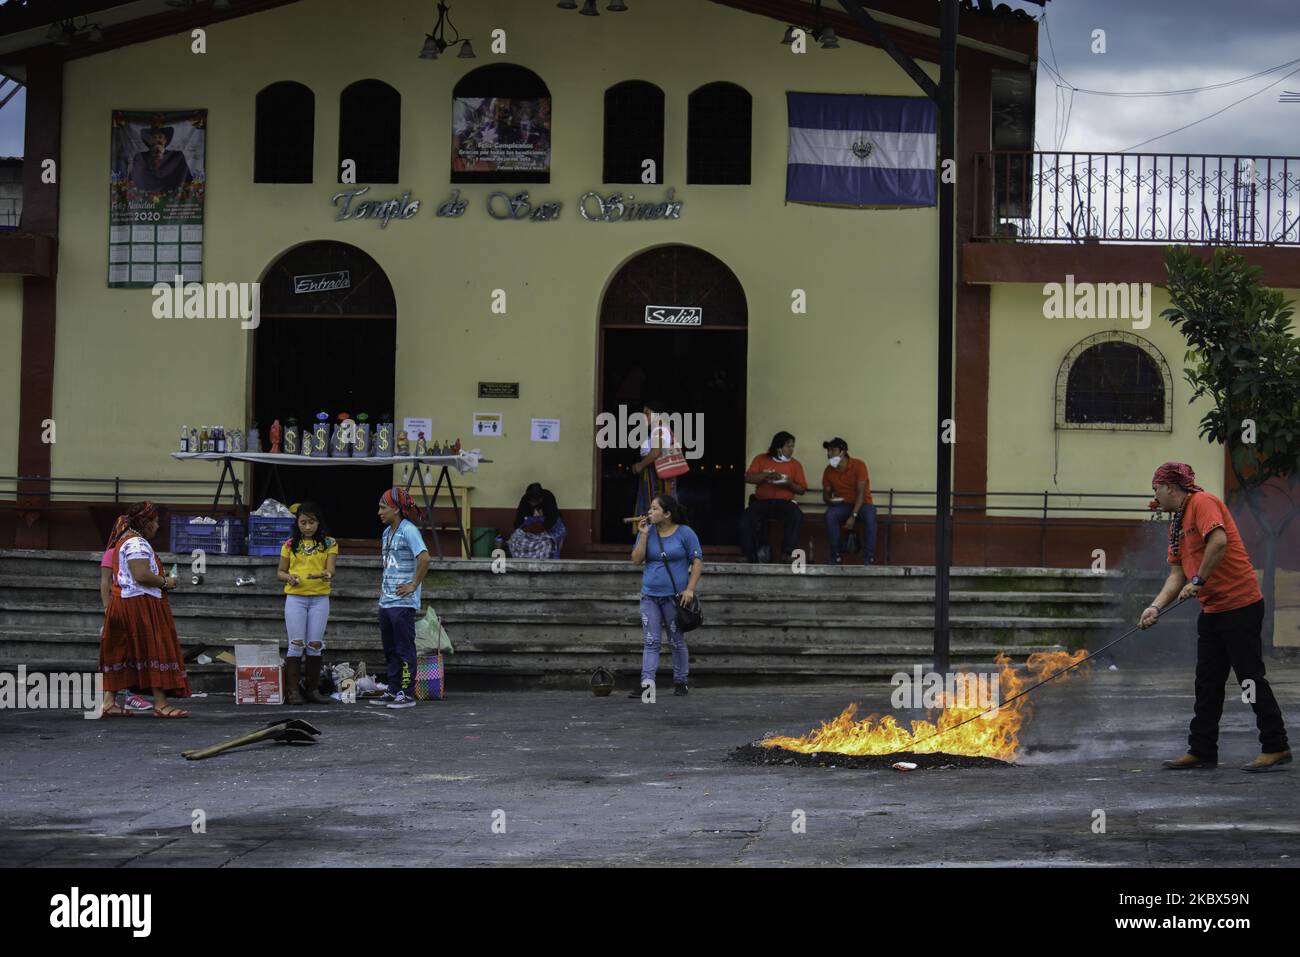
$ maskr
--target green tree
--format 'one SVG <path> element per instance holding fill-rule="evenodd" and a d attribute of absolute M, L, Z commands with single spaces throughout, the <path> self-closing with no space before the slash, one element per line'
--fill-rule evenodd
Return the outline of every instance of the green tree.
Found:
<path fill-rule="evenodd" d="M 1234 497 L 1238 509 L 1243 502 L 1265 535 L 1262 585 L 1267 609 L 1263 634 L 1265 650 L 1273 650 L 1273 609 L 1277 546 L 1288 527 L 1300 514 L 1296 493 L 1300 480 L 1300 339 L 1289 330 L 1293 310 L 1281 293 L 1260 284 L 1261 268 L 1249 265 L 1241 252 L 1219 247 L 1208 261 L 1195 256 L 1184 246 L 1166 250 L 1165 264 L 1171 307 L 1161 314 L 1182 333 L 1189 346 L 1184 376 L 1193 389 L 1191 401 L 1207 396 L 1214 404 L 1201 420 L 1199 434 L 1209 442 L 1224 445 L 1240 489 Z M 1264 508 L 1269 494 L 1283 496 L 1291 507 L 1271 521 Z"/>

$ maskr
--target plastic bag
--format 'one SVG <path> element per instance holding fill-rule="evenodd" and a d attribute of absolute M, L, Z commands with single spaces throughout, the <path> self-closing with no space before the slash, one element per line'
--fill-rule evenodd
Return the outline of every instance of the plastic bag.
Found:
<path fill-rule="evenodd" d="M 454 649 L 447 633 L 440 621 L 433 606 L 429 605 L 426 609 L 425 615 L 416 621 L 415 628 L 415 647 L 418 655 L 432 655 L 440 652 L 454 653 Z"/>

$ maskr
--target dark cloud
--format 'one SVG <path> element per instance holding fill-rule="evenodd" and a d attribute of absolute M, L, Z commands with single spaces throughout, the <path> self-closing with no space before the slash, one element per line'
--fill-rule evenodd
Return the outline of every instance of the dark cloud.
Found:
<path fill-rule="evenodd" d="M 1198 87 L 1236 79 L 1300 57 L 1300 5 L 1291 0 L 1052 0 L 1046 8 L 1046 26 L 1040 29 L 1040 58 L 1055 65 L 1068 83 L 1076 88 L 1112 91 L 1148 91 Z M 1143 151 L 1292 156 L 1300 153 L 1300 104 L 1278 103 L 1282 90 L 1300 90 L 1300 70 L 1286 80 L 1282 76 L 1300 67 L 1298 63 L 1277 72 L 1218 90 L 1178 96 L 1139 98 L 1098 97 L 1081 93 L 1058 95 L 1053 75 L 1040 65 L 1036 138 L 1042 149 L 1054 149 L 1063 132 L 1065 151 L 1117 151 L 1196 121 L 1277 81 L 1281 82 L 1209 120 L 1141 147 Z M 1105 30 L 1106 53 L 1092 53 L 1093 30 Z"/>

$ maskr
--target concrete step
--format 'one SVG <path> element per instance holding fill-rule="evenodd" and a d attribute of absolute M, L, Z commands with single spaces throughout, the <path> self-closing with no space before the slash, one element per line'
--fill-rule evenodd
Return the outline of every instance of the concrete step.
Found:
<path fill-rule="evenodd" d="M 708 636 L 728 635 L 749 642 L 804 642 L 826 640 L 833 644 L 866 640 L 924 641 L 935 625 L 931 616 L 834 617 L 811 614 L 806 620 L 776 624 L 769 618 L 751 613 L 740 617 L 709 616 L 706 627 Z M 518 642 L 540 641 L 549 644 L 573 637 L 617 636 L 619 641 L 640 635 L 640 624 L 634 609 L 625 607 L 621 615 L 601 620 L 573 611 L 536 611 L 523 617 L 517 607 L 504 606 L 442 617 L 453 641 L 476 641 L 490 636 L 498 640 Z M 950 622 L 954 637 L 999 643 L 1020 641 L 1034 635 L 1060 643 L 1075 643 L 1095 632 L 1117 627 L 1123 620 L 1109 617 L 1063 619 L 1004 616 L 951 616 Z M 281 641 L 285 633 L 283 619 L 275 615 L 234 617 L 180 607 L 172 609 L 179 635 L 223 641 L 258 638 Z M 0 639 L 9 642 L 14 631 L 36 632 L 54 622 L 63 630 L 98 638 L 103 612 L 70 610 L 53 615 L 45 608 L 22 610 L 10 603 L 0 627 Z M 326 632 L 327 642 L 344 639 L 373 640 L 379 630 L 373 612 L 356 614 L 332 613 Z"/>
<path fill-rule="evenodd" d="M 931 566 L 808 566 L 804 574 L 793 574 L 787 566 L 711 562 L 705 567 L 711 589 L 722 595 L 734 587 L 742 593 L 779 589 L 788 594 L 823 593 L 836 589 L 860 590 L 867 584 L 885 584 L 894 589 L 932 591 L 934 575 Z M 508 560 L 505 574 L 495 575 L 489 559 L 465 560 L 433 560 L 428 587 L 453 587 L 458 584 L 509 580 L 513 589 L 534 592 L 553 588 L 557 576 L 580 582 L 578 589 L 590 593 L 636 589 L 641 571 L 626 561 L 536 561 Z M 1115 570 L 1101 575 L 1084 569 L 1018 568 L 953 568 L 950 587 L 955 591 L 1071 592 L 1100 593 L 1130 575 Z M 101 553 L 0 550 L 0 577 L 31 581 L 42 578 L 95 579 Z M 261 587 L 279 588 L 275 580 L 276 558 L 207 555 L 207 581 L 232 585 L 235 577 L 253 575 Z M 344 588 L 376 589 L 379 575 L 379 557 L 340 557 L 337 584 Z M 163 562 L 189 572 L 190 556 L 163 554 Z"/>
<path fill-rule="evenodd" d="M 797 620 L 813 613 L 835 617 L 868 617 L 924 614 L 932 603 L 932 596 L 921 592 L 889 591 L 818 596 L 816 600 L 793 598 L 778 593 L 751 596 L 719 595 L 707 588 L 703 595 L 711 619 L 726 620 L 735 617 L 760 615 L 771 620 Z M 617 620 L 636 613 L 637 591 L 595 597 L 568 588 L 536 594 L 507 589 L 458 588 L 426 591 L 423 596 L 434 604 L 440 615 L 452 619 L 473 616 L 488 609 L 514 608 L 520 621 L 562 610 L 594 620 Z M 999 593 L 955 592 L 950 595 L 950 607 L 956 616 L 1082 618 L 1104 614 L 1116 601 L 1109 596 L 1064 592 Z M 205 586 L 186 586 L 169 596 L 174 614 L 283 618 L 284 594 Z M 100 610 L 99 590 L 73 582 L 38 583 L 21 589 L 0 580 L 0 627 L 14 615 L 46 611 L 51 614 Z M 374 617 L 377 595 L 350 595 L 341 590 L 331 596 L 331 618 L 345 615 Z"/>

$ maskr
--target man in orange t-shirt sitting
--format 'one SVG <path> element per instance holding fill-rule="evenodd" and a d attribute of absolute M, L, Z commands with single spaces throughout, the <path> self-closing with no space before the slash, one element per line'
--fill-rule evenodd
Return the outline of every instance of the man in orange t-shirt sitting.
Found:
<path fill-rule="evenodd" d="M 847 442 L 838 436 L 822 443 L 829 459 L 822 478 L 823 496 L 826 503 L 825 524 L 830 550 L 830 564 L 840 565 L 840 526 L 846 524 L 851 531 L 859 528 L 862 542 L 864 565 L 872 565 L 874 558 L 877 520 L 869 485 L 868 469 L 864 461 L 849 457 Z"/>
<path fill-rule="evenodd" d="M 789 432 L 779 431 L 774 435 L 767 453 L 756 456 L 747 469 L 744 481 L 757 487 L 742 518 L 741 543 L 750 563 L 758 562 L 758 537 L 766 528 L 765 522 L 771 518 L 781 520 L 783 528 L 782 562 L 790 561 L 797 543 L 803 515 L 794 498 L 807 492 L 807 481 L 801 465 L 793 456 L 796 438 Z"/>
<path fill-rule="evenodd" d="M 1292 761 L 1282 713 L 1265 675 L 1261 631 L 1265 605 L 1252 565 L 1234 521 L 1223 501 L 1196 485 L 1194 472 L 1187 464 L 1170 462 L 1156 470 L 1152 483 L 1155 499 L 1150 506 L 1174 513 L 1170 526 L 1167 559 L 1172 568 L 1161 592 L 1140 617 L 1140 627 L 1149 629 L 1175 598 L 1197 597 L 1202 609 L 1197 622 L 1198 637 L 1194 716 L 1190 725 L 1188 754 L 1163 763 L 1167 769 L 1211 768 L 1216 767 L 1219 725 L 1224 703 L 1224 688 L 1230 668 L 1249 697 L 1256 717 L 1262 753 L 1241 770 L 1253 772 L 1273 770 Z"/>

